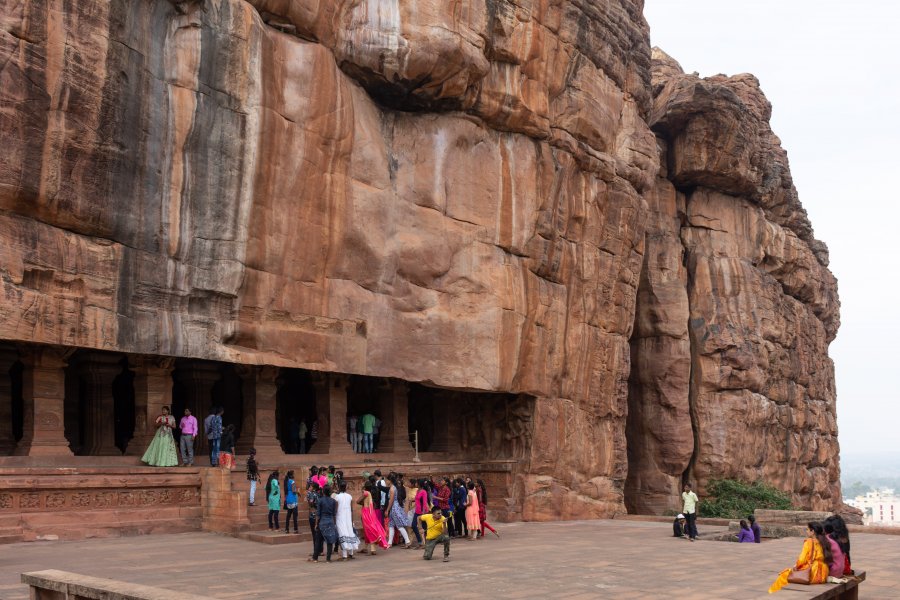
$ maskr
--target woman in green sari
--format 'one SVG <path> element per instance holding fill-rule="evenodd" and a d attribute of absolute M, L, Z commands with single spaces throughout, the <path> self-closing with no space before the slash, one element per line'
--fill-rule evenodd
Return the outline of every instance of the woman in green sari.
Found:
<path fill-rule="evenodd" d="M 176 425 L 174 417 L 170 415 L 168 406 L 162 406 L 162 413 L 155 421 L 157 428 L 156 434 L 148 447 L 141 460 L 146 463 L 152 466 L 156 466 L 169 467 L 178 465 L 177 451 L 172 432 Z"/>

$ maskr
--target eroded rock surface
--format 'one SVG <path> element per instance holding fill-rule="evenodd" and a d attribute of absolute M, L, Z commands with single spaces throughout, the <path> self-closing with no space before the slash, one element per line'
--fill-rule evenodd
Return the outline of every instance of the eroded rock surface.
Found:
<path fill-rule="evenodd" d="M 626 489 L 643 510 L 662 511 L 682 475 L 769 477 L 813 509 L 835 500 L 838 482 L 833 372 L 826 350 L 838 327 L 836 285 L 790 181 L 785 154 L 768 126 L 768 104 L 751 76 L 699 80 L 660 58 L 652 75 L 648 30 L 639 0 L 409 2 L 397 0 L 0 1 L 0 123 L 4 148 L 0 159 L 0 339 L 394 377 L 443 387 L 528 394 L 535 397 L 513 496 L 523 517 L 533 519 L 611 516 L 624 510 Z"/>

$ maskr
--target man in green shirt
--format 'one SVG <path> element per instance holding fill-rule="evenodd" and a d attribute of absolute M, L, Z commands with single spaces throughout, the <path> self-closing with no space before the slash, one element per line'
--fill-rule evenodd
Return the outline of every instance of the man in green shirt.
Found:
<path fill-rule="evenodd" d="M 373 438 L 374 426 L 376 421 L 376 417 L 370 413 L 365 413 L 360 419 L 362 424 L 363 442 L 363 453 L 372 453 L 373 449 Z"/>

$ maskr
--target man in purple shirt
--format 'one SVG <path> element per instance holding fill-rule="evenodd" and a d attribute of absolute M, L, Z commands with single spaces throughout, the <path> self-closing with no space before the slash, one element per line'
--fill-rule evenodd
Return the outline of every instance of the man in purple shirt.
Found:
<path fill-rule="evenodd" d="M 194 454 L 194 440 L 198 430 L 198 423 L 195 417 L 191 413 L 190 409 L 186 408 L 184 411 L 184 416 L 180 421 L 179 427 L 181 431 L 180 444 L 183 466 L 193 466 Z"/>

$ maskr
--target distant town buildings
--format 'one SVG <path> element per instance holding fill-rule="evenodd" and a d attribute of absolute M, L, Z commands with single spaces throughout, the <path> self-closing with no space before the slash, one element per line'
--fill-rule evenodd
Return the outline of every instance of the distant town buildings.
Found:
<path fill-rule="evenodd" d="M 893 489 L 881 489 L 883 490 L 869 492 L 854 499 L 844 500 L 849 505 L 864 511 L 863 521 L 865 525 L 884 526 L 900 526 L 900 499 Z"/>

